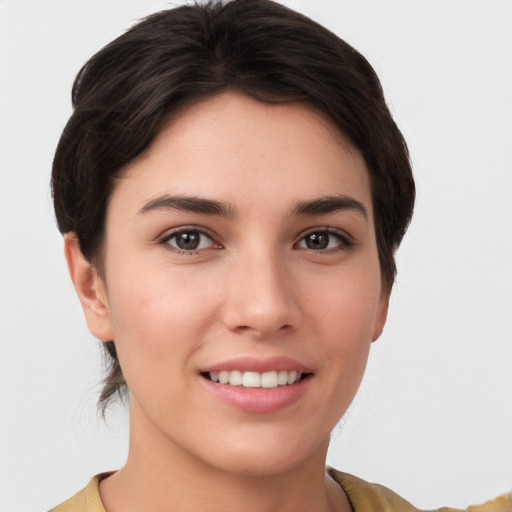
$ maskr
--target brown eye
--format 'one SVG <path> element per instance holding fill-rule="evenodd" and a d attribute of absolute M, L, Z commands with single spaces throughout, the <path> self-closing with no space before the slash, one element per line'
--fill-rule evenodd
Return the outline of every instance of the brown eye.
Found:
<path fill-rule="evenodd" d="M 315 251 L 321 251 L 346 248 L 350 247 L 352 244 L 347 238 L 336 232 L 325 230 L 310 232 L 300 240 L 297 246 L 302 249 L 307 249 Z"/>
<path fill-rule="evenodd" d="M 185 231 L 181 231 L 173 234 L 166 239 L 165 242 L 178 251 L 196 251 L 212 247 L 213 243 L 212 239 L 202 232 L 195 230 L 189 230 Z"/>
<path fill-rule="evenodd" d="M 329 244 L 330 235 L 327 233 L 312 233 L 305 237 L 305 243 L 307 248 L 315 250 L 322 250 L 327 248 Z"/>

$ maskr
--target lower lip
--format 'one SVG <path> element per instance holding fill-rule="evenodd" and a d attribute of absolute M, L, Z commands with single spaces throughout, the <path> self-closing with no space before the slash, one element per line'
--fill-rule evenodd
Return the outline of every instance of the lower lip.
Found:
<path fill-rule="evenodd" d="M 201 376 L 200 378 L 212 393 L 226 403 L 244 412 L 262 414 L 274 413 L 287 408 L 298 402 L 306 391 L 310 383 L 312 377 L 310 376 L 295 384 L 283 386 L 279 386 L 275 388 L 247 388 L 240 386 L 233 386 L 221 384 L 211 381 L 206 378 Z"/>

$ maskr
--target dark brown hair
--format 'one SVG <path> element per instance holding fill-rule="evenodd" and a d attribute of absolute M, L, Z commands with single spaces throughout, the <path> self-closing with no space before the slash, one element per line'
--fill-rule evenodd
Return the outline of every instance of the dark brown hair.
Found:
<path fill-rule="evenodd" d="M 366 162 L 370 177 L 378 252 L 383 282 L 390 291 L 396 274 L 394 254 L 409 224 L 414 204 L 415 191 L 407 147 L 387 108 L 379 80 L 366 59 L 350 46 L 319 24 L 271 0 L 234 0 L 226 2 L 218 1 L 179 7 L 154 14 L 143 20 L 95 54 L 80 70 L 72 90 L 73 113 L 64 130 L 56 151 L 53 167 L 52 182 L 55 212 L 61 233 L 74 233 L 84 257 L 101 271 L 101 253 L 108 199 L 123 168 L 149 146 L 161 128 L 181 105 L 230 88 L 267 103 L 306 101 L 330 118 L 361 152 Z M 126 386 L 116 354 L 114 340 L 105 344 L 112 363 L 100 397 L 100 405 L 104 410 L 110 398 L 124 390 Z"/>

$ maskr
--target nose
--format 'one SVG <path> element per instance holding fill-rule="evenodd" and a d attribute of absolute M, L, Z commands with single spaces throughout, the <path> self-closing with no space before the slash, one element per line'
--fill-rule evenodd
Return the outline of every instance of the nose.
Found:
<path fill-rule="evenodd" d="M 223 315 L 224 324 L 230 331 L 245 332 L 259 338 L 266 338 L 281 332 L 292 330 L 300 324 L 301 313 L 296 295 L 297 291 L 294 287 L 294 282 L 286 268 L 286 264 L 280 261 L 279 257 L 269 254 L 253 254 L 244 256 L 240 256 L 230 268 L 227 280 L 227 296 L 224 304 Z"/>

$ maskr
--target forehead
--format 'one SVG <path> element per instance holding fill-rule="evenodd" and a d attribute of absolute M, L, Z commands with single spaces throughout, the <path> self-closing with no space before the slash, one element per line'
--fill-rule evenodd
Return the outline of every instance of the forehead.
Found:
<path fill-rule="evenodd" d="M 348 194 L 367 205 L 371 212 L 371 199 L 368 172 L 363 158 L 359 152 L 330 120 L 307 104 L 299 103 L 269 105 L 232 92 L 226 92 L 216 96 L 198 101 L 183 108 L 167 123 L 147 150 L 127 166 L 113 196 L 130 194 L 133 206 L 160 193 L 213 196 L 248 207 L 253 203 L 273 205 L 277 202 L 297 201 L 336 194 Z"/>

